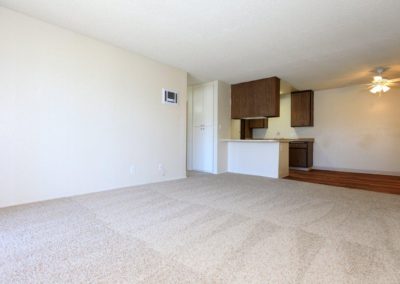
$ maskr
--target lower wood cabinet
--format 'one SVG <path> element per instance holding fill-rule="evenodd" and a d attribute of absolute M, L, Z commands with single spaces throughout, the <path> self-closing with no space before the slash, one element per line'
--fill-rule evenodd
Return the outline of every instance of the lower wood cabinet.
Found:
<path fill-rule="evenodd" d="M 299 141 L 289 142 L 289 167 L 306 168 L 311 168 L 313 165 L 313 142 Z"/>

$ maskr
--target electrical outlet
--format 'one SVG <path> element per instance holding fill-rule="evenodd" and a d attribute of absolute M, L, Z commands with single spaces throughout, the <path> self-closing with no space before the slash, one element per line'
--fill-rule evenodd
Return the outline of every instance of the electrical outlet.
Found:
<path fill-rule="evenodd" d="M 135 175 L 135 165 L 131 165 L 129 170 L 130 174 L 131 175 Z"/>
<path fill-rule="evenodd" d="M 158 166 L 159 174 L 160 172 L 161 176 L 165 176 L 165 171 L 164 167 L 162 163 L 161 162 Z"/>

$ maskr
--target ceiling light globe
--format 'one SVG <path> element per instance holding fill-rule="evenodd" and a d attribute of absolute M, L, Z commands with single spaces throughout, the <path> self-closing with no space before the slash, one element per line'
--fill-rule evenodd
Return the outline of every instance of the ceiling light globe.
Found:
<path fill-rule="evenodd" d="M 390 90 L 390 87 L 384 85 L 383 87 L 382 85 L 382 91 L 385 92 L 386 92 Z"/>

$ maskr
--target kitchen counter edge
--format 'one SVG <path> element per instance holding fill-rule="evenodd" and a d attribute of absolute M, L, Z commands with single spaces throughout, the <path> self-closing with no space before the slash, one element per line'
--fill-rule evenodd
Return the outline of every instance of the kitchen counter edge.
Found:
<path fill-rule="evenodd" d="M 280 142 L 284 143 L 293 142 L 314 142 L 314 138 L 272 138 L 270 139 L 220 139 L 221 142 L 237 142 L 256 143 L 273 143 Z"/>

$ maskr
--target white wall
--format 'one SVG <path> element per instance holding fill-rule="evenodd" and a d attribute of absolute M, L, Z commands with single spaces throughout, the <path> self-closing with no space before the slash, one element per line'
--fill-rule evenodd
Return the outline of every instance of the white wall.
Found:
<path fill-rule="evenodd" d="M 172 179 L 184 178 L 186 174 L 186 99 L 187 73 L 96 40 L 91 39 L 0 7 L 0 189 L 0 207 L 133 185 Z M 161 104 L 161 90 L 163 86 L 180 92 L 180 105 L 174 106 Z M 160 163 L 164 165 L 165 175 L 158 168 Z"/>
<path fill-rule="evenodd" d="M 400 175 L 400 89 L 394 89 L 379 97 L 368 92 L 363 85 L 314 92 L 314 127 L 296 128 L 290 128 L 290 95 L 281 96 L 281 118 L 269 118 L 269 130 L 254 130 L 254 138 L 289 137 L 315 137 L 314 152 L 314 168 L 389 174 Z"/>
<path fill-rule="evenodd" d="M 218 124 L 217 122 L 218 130 L 218 140 L 216 141 L 218 144 L 218 150 L 217 173 L 227 172 L 228 168 L 228 163 L 227 165 L 228 157 L 228 147 L 226 142 L 221 142 L 220 139 L 229 139 L 231 136 L 231 89 L 230 85 L 220 81 L 218 81 Z"/>

